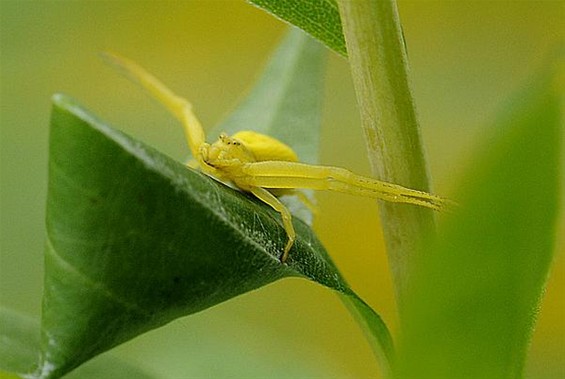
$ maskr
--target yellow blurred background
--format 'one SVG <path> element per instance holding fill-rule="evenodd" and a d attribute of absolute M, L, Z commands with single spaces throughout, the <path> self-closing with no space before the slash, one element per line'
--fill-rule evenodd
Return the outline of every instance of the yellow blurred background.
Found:
<path fill-rule="evenodd" d="M 1 162 L 0 265 L 0 304 L 39 317 L 41 302 L 50 98 L 53 93 L 66 92 L 107 122 L 182 161 L 187 154 L 181 128 L 161 107 L 109 68 L 96 55 L 108 49 L 132 58 L 193 102 L 204 125 L 210 127 L 221 120 L 253 82 L 288 26 L 243 1 L 83 1 L 38 2 L 8 1 L 0 2 L 0 152 Z M 505 102 L 538 69 L 563 39 L 564 2 L 456 2 L 400 1 L 399 7 L 408 46 L 413 89 L 436 193 L 447 194 L 462 184 L 456 180 L 472 162 L 472 152 Z M 205 377 L 238 378 L 238 366 L 264 366 L 274 371 L 294 373 L 287 377 L 375 378 L 378 367 L 360 331 L 336 297 L 324 289 L 301 280 L 284 280 L 193 316 L 189 316 L 118 347 L 110 353 L 165 378 L 180 379 L 189 371 Z M 380 313 L 394 332 L 396 325 L 394 299 L 375 202 L 337 194 L 318 193 L 320 211 L 314 228 L 353 288 Z M 328 65 L 320 163 L 347 167 L 367 176 L 369 172 L 347 61 L 331 53 Z M 564 222 L 560 222 L 558 250 L 536 330 L 527 367 L 527 378 L 565 377 L 565 291 Z"/>

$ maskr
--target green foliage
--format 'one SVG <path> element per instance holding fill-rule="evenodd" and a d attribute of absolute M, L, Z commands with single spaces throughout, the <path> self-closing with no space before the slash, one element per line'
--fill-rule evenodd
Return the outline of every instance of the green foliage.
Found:
<path fill-rule="evenodd" d="M 279 18 L 302 29 L 322 42 L 327 46 L 341 55 L 346 56 L 347 52 L 341 24 L 339 11 L 335 0 L 310 0 L 306 1 L 300 0 L 248 0 L 253 4 L 260 7 Z"/>
<path fill-rule="evenodd" d="M 507 116 L 494 125 L 499 134 L 493 139 L 484 139 L 488 150 L 476 152 L 473 170 L 464 176 L 464 186 L 458 199 L 463 207 L 440 228 L 438 238 L 419 249 L 422 238 L 434 233 L 428 217 L 423 212 L 396 205 L 382 205 L 381 213 L 402 314 L 403 340 L 397 375 L 402 377 L 457 378 L 480 378 L 521 377 L 526 353 L 552 257 L 559 189 L 561 125 L 560 97 L 563 89 L 554 77 L 563 73 L 552 72 L 534 84 L 518 102 L 508 107 Z M 371 161 L 378 178 L 427 189 L 426 171 L 411 96 L 407 85 L 405 47 L 394 1 L 344 1 L 338 2 L 348 46 L 350 62 Z M 315 18 L 302 17 L 317 8 L 321 15 L 335 11 L 335 2 L 304 2 L 299 6 L 293 1 L 252 1 L 277 16 L 304 29 L 343 55 L 346 49 L 336 42 L 344 39 L 317 32 Z M 327 31 L 339 24 L 327 16 Z"/>
<path fill-rule="evenodd" d="M 553 75 L 547 75 L 528 87 L 493 127 L 494 134 L 475 156 L 474 167 L 461 180 L 462 186 L 457 198 L 461 204 L 460 210 L 443 224 L 438 239 L 427 244 L 420 255 L 409 299 L 402 359 L 404 377 L 437 378 L 521 378 L 527 349 L 534 325 L 553 254 L 557 211 L 561 193 L 559 189 L 561 128 L 560 95 Z"/>
<path fill-rule="evenodd" d="M 18 377 L 9 373 L 27 374 L 32 370 L 40 353 L 40 326 L 38 321 L 8 309 L 0 308 L 0 345 L 0 378 L 7 379 L 15 379 Z M 105 355 L 86 364 L 67 376 L 68 379 L 96 379 L 100 378 L 111 379 L 149 379 L 154 378 L 140 369 L 114 357 Z"/>
<path fill-rule="evenodd" d="M 37 321 L 8 309 L 0 308 L 0 342 L 0 371 L 16 373 L 25 373 L 30 371 L 36 362 L 39 352 L 39 327 Z"/>
<path fill-rule="evenodd" d="M 297 276 L 309 279 L 352 297 L 362 304 L 349 289 L 309 227 L 295 218 L 298 238 L 287 265 L 281 265 L 278 259 L 286 238 L 277 213 L 247 196 L 168 158 L 135 140 L 102 124 L 67 98 L 57 95 L 52 117 L 49 197 L 48 202 L 48 236 L 42 334 L 42 360 L 39 371 L 52 370 L 46 377 L 57 377 L 96 355 L 143 332 L 162 325 L 178 317 L 196 312 L 284 277 Z M 374 313 L 372 322 L 382 322 Z"/>
<path fill-rule="evenodd" d="M 41 378 L 58 378 L 99 354 L 142 333 L 285 277 L 302 277 L 316 282 L 342 294 L 367 324 L 378 356 L 386 368 L 392 356 L 392 345 L 389 333 L 379 316 L 350 290 L 310 228 L 298 218 L 294 218 L 297 239 L 286 265 L 278 260 L 287 238 L 278 213 L 247 195 L 218 182 L 175 161 L 134 139 L 105 125 L 69 98 L 58 94 L 54 99 L 50 138 L 49 187 L 47 211 L 47 240 L 45 256 L 45 286 L 40 344 L 41 358 L 34 375 Z M 319 46 L 295 30 L 283 43 L 256 89 L 236 113 L 223 124 L 223 130 L 240 129 L 242 125 L 259 125 L 261 131 L 278 135 L 291 145 L 296 141 L 300 153 L 314 161 L 318 144 L 308 142 L 318 140 L 321 74 L 323 66 L 322 51 Z M 34 361 L 26 354 L 28 372 Z"/>
<path fill-rule="evenodd" d="M 423 229 L 409 227 L 408 215 L 413 211 L 416 218 L 428 218 L 429 214 L 407 205 L 385 206 L 396 219 L 383 217 L 386 226 L 401 232 L 391 243 L 406 244 L 416 255 L 392 263 L 396 272 L 402 272 L 401 292 L 402 334 L 400 354 L 394 357 L 392 339 L 382 319 L 350 289 L 309 226 L 312 214 L 297 202 L 285 200 L 292 207 L 297 238 L 286 265 L 278 261 L 287 238 L 278 213 L 249 196 L 190 169 L 142 143 L 104 124 L 66 96 L 55 95 L 51 122 L 44 303 L 41 325 L 13 312 L 0 311 L 0 367 L 1 371 L 43 378 L 58 378 L 115 346 L 177 318 L 194 313 L 283 278 L 300 277 L 337 291 L 365 331 L 385 375 L 396 375 L 400 378 L 520 378 L 528 345 L 551 261 L 559 196 L 561 124 L 560 91 L 552 73 L 536 81 L 493 127 L 495 133 L 474 156 L 473 168 L 463 176 L 461 193 L 455 197 L 462 207 L 442 223 L 437 236 L 419 244 Z M 404 151 L 391 161 L 382 163 L 395 178 L 416 158 L 417 184 L 426 187 L 426 174 L 405 70 L 404 47 L 394 2 L 340 2 L 363 121 L 374 122 L 367 134 L 369 147 L 376 148 L 385 132 L 374 120 L 382 120 L 393 133 L 386 146 Z M 317 162 L 324 55 L 322 47 L 295 30 L 284 40 L 249 96 L 213 133 L 250 129 L 275 136 L 294 147 L 303 161 Z M 343 56 L 347 55 L 337 3 L 332 0 L 296 1 L 249 0 L 260 7 L 301 28 Z M 125 363 L 103 356 L 79 368 L 67 377 L 151 377 Z"/>
<path fill-rule="evenodd" d="M 209 139 L 213 139 L 222 132 L 233 134 L 242 130 L 252 130 L 274 137 L 291 145 L 302 162 L 317 163 L 319 151 L 323 85 L 326 52 L 323 46 L 296 29 L 290 31 L 287 36 L 279 45 L 251 92 L 231 114 L 212 131 Z"/>

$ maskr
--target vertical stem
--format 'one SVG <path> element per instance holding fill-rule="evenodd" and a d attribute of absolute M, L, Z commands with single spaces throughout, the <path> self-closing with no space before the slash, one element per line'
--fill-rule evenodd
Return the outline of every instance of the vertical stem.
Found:
<path fill-rule="evenodd" d="M 373 174 L 378 179 L 425 191 L 430 189 L 420 134 L 407 76 L 408 67 L 406 53 L 395 0 L 338 0 L 354 85 Z M 408 289 L 413 260 L 418 244 L 422 237 L 434 231 L 435 227 L 433 212 L 419 207 L 380 202 L 379 207 L 389 262 L 392 272 L 401 321 L 403 312 L 403 300 Z"/>

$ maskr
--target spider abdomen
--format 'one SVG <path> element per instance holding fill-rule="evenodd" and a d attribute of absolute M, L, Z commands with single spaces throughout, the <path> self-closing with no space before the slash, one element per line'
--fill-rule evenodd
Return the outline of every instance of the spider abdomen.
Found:
<path fill-rule="evenodd" d="M 233 138 L 241 141 L 246 148 L 253 154 L 257 161 L 283 161 L 298 162 L 298 158 L 297 155 L 292 148 L 280 141 L 272 137 L 252 131 L 241 131 L 233 135 Z"/>

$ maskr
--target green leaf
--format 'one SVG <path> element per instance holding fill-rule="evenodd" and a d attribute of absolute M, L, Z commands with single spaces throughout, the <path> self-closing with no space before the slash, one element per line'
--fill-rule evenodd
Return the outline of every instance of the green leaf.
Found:
<path fill-rule="evenodd" d="M 318 162 L 324 68 L 326 53 L 321 45 L 298 29 L 292 28 L 274 53 L 259 80 L 245 99 L 229 117 L 216 127 L 212 134 L 215 138 L 221 132 L 232 134 L 242 130 L 253 130 L 276 138 L 292 146 L 302 161 L 314 164 Z"/>
<path fill-rule="evenodd" d="M 5 308 L 0 308 L 0 372 L 2 371 L 19 374 L 29 373 L 35 366 L 40 353 L 39 325 L 37 321 L 29 317 Z"/>
<path fill-rule="evenodd" d="M 341 293 L 356 307 L 377 342 L 374 347 L 385 368 L 392 356 L 392 343 L 387 329 L 380 317 L 350 290 L 310 228 L 296 216 L 293 221 L 298 236 L 287 264 L 281 264 L 279 258 L 287 239 L 278 213 L 249 196 L 190 169 L 143 144 L 103 124 L 68 98 L 59 95 L 54 98 L 50 140 L 49 186 L 47 216 L 47 242 L 45 262 L 45 287 L 42 326 L 42 356 L 38 373 L 43 378 L 59 377 L 103 351 L 182 316 L 194 313 L 282 278 L 293 276 L 309 279 Z M 237 128 L 254 129 L 280 137 L 312 161 L 317 153 L 319 122 L 319 99 L 320 91 L 323 48 L 295 30 L 283 43 L 269 66 L 265 77 L 238 111 L 220 127 L 229 132 Z M 307 144 L 295 144 L 306 139 Z"/>
<path fill-rule="evenodd" d="M 284 277 L 297 276 L 312 280 L 349 296 L 358 304 L 364 304 L 348 287 L 309 227 L 295 218 L 297 240 L 286 265 L 278 261 L 286 239 L 279 215 L 267 206 L 200 173 L 193 171 L 133 139 L 104 125 L 67 98 L 59 95 L 54 98 L 50 144 L 50 172 L 47 219 L 48 237 L 45 260 L 45 286 L 42 328 L 42 360 L 38 372 L 44 372 L 43 378 L 58 377 L 103 351 L 181 316 L 191 314 Z M 371 323 L 381 325 L 379 340 L 383 342 L 385 356 L 390 356 L 390 337 L 378 315 L 371 311 Z"/>
<path fill-rule="evenodd" d="M 347 52 L 341 24 L 339 11 L 335 0 L 248 0 L 253 4 L 263 9 L 281 19 L 300 28 L 309 34 L 313 36 L 341 55 L 346 56 Z"/>
<path fill-rule="evenodd" d="M 394 369 L 395 353 L 392 339 L 386 325 L 369 305 L 364 302 L 357 296 L 353 293 L 344 293 L 341 294 L 341 300 L 348 309 L 363 331 L 372 348 L 376 358 L 380 365 L 381 372 L 383 378 L 387 378 L 392 377 L 392 370 Z"/>
<path fill-rule="evenodd" d="M 562 133 L 560 99 L 561 89 L 549 74 L 529 86 L 509 108 L 508 112 L 493 126 L 496 136 L 484 140 L 483 152 L 461 182 L 463 186 L 459 198 L 461 209 L 442 226 L 440 237 L 421 252 L 417 274 L 414 279 L 411 296 L 407 303 L 407 325 L 402 346 L 403 378 L 521 378 L 525 358 L 553 254 L 557 211 L 562 191 L 559 187 Z"/>
<path fill-rule="evenodd" d="M 102 378 L 107 379 L 152 379 L 157 378 L 157 376 L 147 373 L 140 368 L 118 358 L 105 354 L 104 354 L 87 363 L 65 376 L 65 379 L 98 379 Z"/>
<path fill-rule="evenodd" d="M 40 325 L 37 320 L 8 309 L 0 308 L 0 353 L 0 378 L 12 378 L 25 377 L 36 367 L 38 358 L 40 354 Z M 105 355 L 85 365 L 67 376 L 68 379 L 97 379 L 103 377 L 107 379 L 150 379 L 154 377 L 147 374 L 125 362 L 113 357 Z"/>

